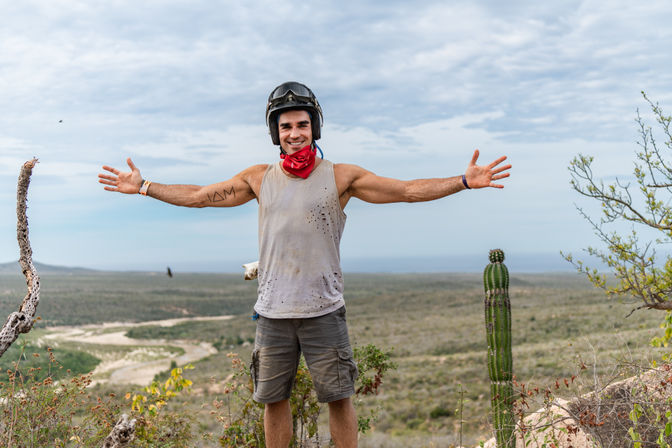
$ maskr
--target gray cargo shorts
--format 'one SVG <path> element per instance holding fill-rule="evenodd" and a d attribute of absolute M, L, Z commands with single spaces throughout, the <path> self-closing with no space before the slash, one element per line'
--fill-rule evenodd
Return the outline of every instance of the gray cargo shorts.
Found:
<path fill-rule="evenodd" d="M 250 368 L 254 386 L 254 400 L 261 403 L 272 403 L 289 399 L 294 382 L 301 352 L 304 356 L 320 403 L 331 402 L 352 396 L 355 392 L 354 383 L 358 374 L 347 332 L 345 306 L 335 311 L 320 317 L 301 319 L 271 319 L 260 316 L 257 321 L 255 344 Z"/>

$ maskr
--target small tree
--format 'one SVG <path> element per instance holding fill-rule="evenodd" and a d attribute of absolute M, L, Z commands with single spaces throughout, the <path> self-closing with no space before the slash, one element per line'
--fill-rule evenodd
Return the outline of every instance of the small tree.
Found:
<path fill-rule="evenodd" d="M 652 110 L 659 129 L 656 133 L 641 117 L 638 109 L 636 120 L 639 136 L 633 171 L 634 180 L 626 182 L 618 178 L 610 184 L 595 179 L 591 166 L 594 158 L 579 154 L 570 162 L 571 186 L 580 194 L 598 201 L 602 212 L 599 219 L 592 218 L 581 208 L 577 207 L 582 216 L 591 223 L 597 236 L 606 245 L 606 249 L 586 248 L 587 253 L 598 258 L 609 267 L 614 278 L 609 282 L 607 275 L 572 258 L 571 254 L 564 256 L 596 286 L 604 290 L 609 296 L 632 296 L 641 303 L 630 312 L 640 309 L 666 310 L 666 316 L 661 326 L 664 330 L 662 337 L 654 337 L 651 342 L 654 346 L 667 346 L 672 339 L 672 256 L 666 253 L 664 263 L 656 260 L 656 248 L 672 242 L 672 135 L 670 131 L 672 116 L 666 116 L 658 104 L 653 102 L 642 92 L 643 97 Z M 625 409 L 632 425 L 627 429 L 630 440 L 623 440 L 636 448 L 646 445 L 665 447 L 672 447 L 672 412 L 669 407 L 672 402 L 665 381 L 657 381 L 653 387 L 635 385 L 626 395 Z M 609 225 L 628 222 L 631 226 L 629 233 L 621 233 Z M 666 378 L 671 367 L 667 363 L 660 371 Z M 672 361 L 672 353 L 663 354 L 663 360 Z M 607 399 L 619 394 L 604 394 Z M 657 139 L 662 132 L 662 145 Z M 602 407 L 609 401 L 601 401 Z"/>
<path fill-rule="evenodd" d="M 664 115 L 662 109 L 642 92 L 644 98 L 651 108 L 664 137 L 663 145 L 659 143 L 651 127 L 645 123 L 638 111 L 636 121 L 640 138 L 638 142 L 639 150 L 635 151 L 634 180 L 626 182 L 618 178 L 611 184 L 595 179 L 592 168 L 593 157 L 579 154 L 571 162 L 569 168 L 572 177 L 571 184 L 575 191 L 599 202 L 602 211 L 600 219 L 591 218 L 581 207 L 577 207 L 582 216 L 591 223 L 597 236 L 606 246 L 606 250 L 590 247 L 585 250 L 588 254 L 596 257 L 609 267 L 616 281 L 608 282 L 607 274 L 586 266 L 582 261 L 574 260 L 571 254 L 563 255 L 596 286 L 602 288 L 609 295 L 632 296 L 641 301 L 641 305 L 632 310 L 644 308 L 668 311 L 672 310 L 672 258 L 668 255 L 664 264 L 656 263 L 656 247 L 672 242 L 672 136 L 670 132 L 672 117 Z M 617 222 L 631 223 L 632 227 L 628 234 L 623 234 L 616 230 L 607 231 L 607 226 Z M 653 230 L 658 237 L 649 239 L 640 236 L 642 229 Z M 672 327 L 667 338 L 672 335 Z"/>

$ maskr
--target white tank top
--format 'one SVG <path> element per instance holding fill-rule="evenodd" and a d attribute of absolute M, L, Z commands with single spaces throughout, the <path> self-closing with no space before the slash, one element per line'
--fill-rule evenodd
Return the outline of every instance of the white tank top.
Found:
<path fill-rule="evenodd" d="M 307 179 L 291 178 L 284 173 L 279 163 L 271 164 L 263 177 L 259 200 L 259 242 L 258 299 L 254 308 L 257 313 L 268 318 L 307 318 L 320 316 L 331 312 L 343 306 L 343 280 L 340 263 L 340 242 L 347 216 L 341 208 L 334 176 L 333 163 L 323 159 Z"/>

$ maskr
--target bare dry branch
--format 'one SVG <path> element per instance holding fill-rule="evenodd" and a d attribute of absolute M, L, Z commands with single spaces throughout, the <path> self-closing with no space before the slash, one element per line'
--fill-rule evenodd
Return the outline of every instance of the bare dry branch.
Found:
<path fill-rule="evenodd" d="M 133 438 L 135 433 L 135 428 L 136 420 L 134 419 L 129 420 L 129 416 L 123 413 L 113 429 L 103 442 L 102 448 L 121 448 L 126 447 Z"/>
<path fill-rule="evenodd" d="M 40 282 L 32 260 L 32 251 L 28 235 L 28 223 L 26 213 L 27 194 L 33 167 L 39 160 L 33 159 L 24 163 L 19 176 L 17 190 L 17 237 L 20 250 L 20 262 L 27 284 L 27 293 L 18 312 L 11 313 L 0 331 L 0 355 L 1 357 L 18 337 L 20 333 L 27 333 L 33 328 L 36 310 L 39 303 Z"/>

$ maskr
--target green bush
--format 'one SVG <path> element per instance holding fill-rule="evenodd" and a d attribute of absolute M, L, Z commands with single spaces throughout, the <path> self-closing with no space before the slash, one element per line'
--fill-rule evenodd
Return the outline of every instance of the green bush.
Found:
<path fill-rule="evenodd" d="M 438 406 L 436 407 L 430 411 L 430 418 L 435 419 L 443 417 L 449 417 L 451 416 L 455 413 L 449 409 L 442 406 Z"/>

